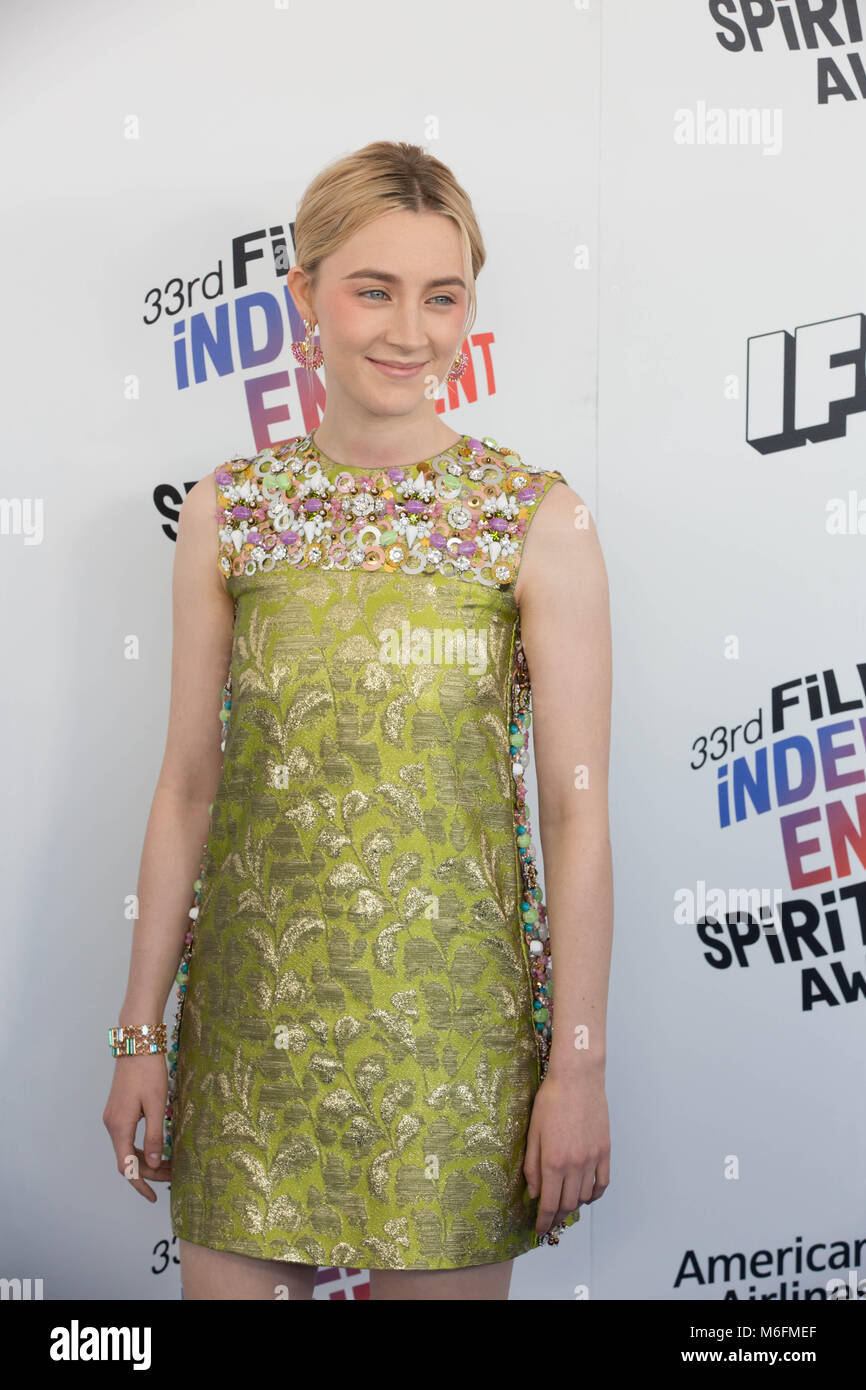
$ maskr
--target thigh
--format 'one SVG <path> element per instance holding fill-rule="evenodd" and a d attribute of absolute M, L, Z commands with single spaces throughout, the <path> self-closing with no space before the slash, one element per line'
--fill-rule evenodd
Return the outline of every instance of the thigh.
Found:
<path fill-rule="evenodd" d="M 416 1271 L 370 1270 L 371 1300 L 507 1300 L 509 1292 L 513 1264 L 512 1260 L 451 1270 Z"/>
<path fill-rule="evenodd" d="M 242 1300 L 311 1299 L 318 1267 L 285 1262 L 259 1259 L 227 1251 L 215 1250 L 189 1242 L 178 1237 L 181 1268 L 181 1278 L 184 1300 Z"/>

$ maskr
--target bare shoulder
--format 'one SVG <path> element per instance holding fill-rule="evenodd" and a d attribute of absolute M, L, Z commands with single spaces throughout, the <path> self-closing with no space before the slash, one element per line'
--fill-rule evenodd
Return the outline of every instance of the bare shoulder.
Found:
<path fill-rule="evenodd" d="M 200 479 L 188 492 L 181 506 L 178 519 L 175 565 L 175 576 L 179 583 L 202 585 L 211 590 L 225 592 L 225 582 L 219 567 L 219 553 L 220 547 L 218 509 L 218 487 L 216 476 L 225 465 L 220 464 Z"/>
<path fill-rule="evenodd" d="M 216 481 L 216 475 L 225 465 L 219 465 L 210 472 L 205 474 L 189 491 L 183 501 L 179 515 L 179 527 L 184 526 L 188 529 L 199 528 L 206 523 L 210 524 L 212 532 L 216 527 L 218 485 Z"/>
<path fill-rule="evenodd" d="M 535 593 L 547 599 L 556 592 L 574 595 L 576 585 L 584 586 L 602 581 L 606 584 L 606 573 L 598 534 L 590 508 L 582 496 L 556 471 L 551 472 L 555 479 L 535 509 L 526 534 L 515 589 L 515 600 L 520 607 Z"/>

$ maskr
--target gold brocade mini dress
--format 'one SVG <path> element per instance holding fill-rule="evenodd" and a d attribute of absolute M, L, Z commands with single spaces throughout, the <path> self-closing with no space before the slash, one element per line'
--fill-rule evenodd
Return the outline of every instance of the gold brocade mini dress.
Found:
<path fill-rule="evenodd" d="M 174 1235 L 206 1247 L 324 1267 L 440 1270 L 503 1261 L 558 1237 L 563 1225 L 540 1237 L 522 1166 L 532 1105 L 546 1068 L 552 1032 L 552 977 L 548 934 L 525 800 L 530 690 L 513 590 L 526 533 L 538 504 L 562 474 L 525 465 L 514 451 L 466 435 L 440 455 L 404 469 L 349 471 L 325 457 L 308 434 L 222 466 L 213 473 L 219 529 L 214 557 L 235 607 L 230 675 L 215 708 L 223 720 L 223 759 L 181 968 L 165 1130 Z"/>

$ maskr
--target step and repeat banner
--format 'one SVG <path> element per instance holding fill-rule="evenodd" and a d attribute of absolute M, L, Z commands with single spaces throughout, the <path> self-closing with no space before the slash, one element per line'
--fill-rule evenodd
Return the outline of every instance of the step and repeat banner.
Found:
<path fill-rule="evenodd" d="M 289 345 L 304 332 L 284 284 L 298 199 L 322 165 L 375 139 L 408 139 L 448 162 L 472 197 L 487 247 L 467 372 L 436 405 L 452 429 L 493 437 L 534 463 L 560 469 L 594 511 L 609 572 L 614 648 L 611 797 L 616 912 L 607 1044 L 612 1186 L 561 1240 L 515 1261 L 512 1299 L 794 1300 L 865 1296 L 866 739 L 864 262 L 858 230 L 866 202 L 857 174 L 866 89 L 866 5 L 543 0 L 530 14 L 514 0 L 440 4 L 434 19 L 387 0 L 360 9 L 345 2 L 134 6 L 51 1 L 36 14 L 21 2 L 4 7 L 0 106 L 7 167 L 7 312 L 1 549 L 6 599 L 3 1002 L 4 1143 L 0 1276 L 42 1298 L 178 1299 L 182 1290 L 165 1186 L 151 1207 L 120 1178 L 101 1118 L 113 1066 L 105 1040 L 124 994 L 141 848 L 165 741 L 170 673 L 172 567 L 178 510 L 191 486 L 219 463 L 317 426 L 328 377 L 298 368 Z M 320 1270 L 317 1298 L 368 1298 L 366 1270 Z"/>
<path fill-rule="evenodd" d="M 602 33 L 598 504 L 612 591 L 615 681 L 611 794 L 616 897 L 609 1098 L 614 1118 L 612 1185 L 593 1217 L 592 1287 L 596 1297 L 801 1300 L 850 1293 L 866 1278 L 866 1124 L 866 532 L 863 255 L 855 229 L 864 203 L 855 169 L 866 107 L 864 4 L 658 3 L 651 6 L 604 0 Z"/>

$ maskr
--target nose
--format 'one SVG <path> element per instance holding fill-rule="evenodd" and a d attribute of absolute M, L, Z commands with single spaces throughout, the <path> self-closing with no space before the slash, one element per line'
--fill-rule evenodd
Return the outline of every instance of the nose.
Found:
<path fill-rule="evenodd" d="M 426 330 L 424 327 L 421 307 L 409 300 L 402 302 L 396 302 L 388 319 L 385 335 L 385 341 L 389 346 L 407 357 L 420 355 L 426 350 L 428 343 Z"/>

